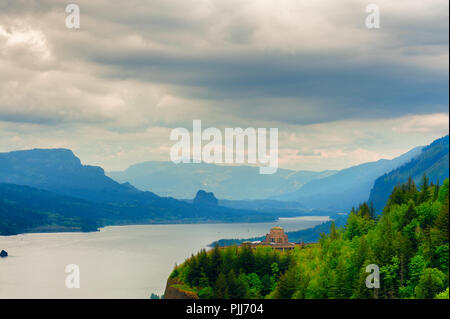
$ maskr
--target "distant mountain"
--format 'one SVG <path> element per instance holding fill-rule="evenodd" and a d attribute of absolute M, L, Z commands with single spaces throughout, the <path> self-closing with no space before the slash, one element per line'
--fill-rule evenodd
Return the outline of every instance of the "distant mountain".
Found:
<path fill-rule="evenodd" d="M 270 210 L 274 210 L 297 211 L 306 212 L 310 210 L 304 208 L 300 203 L 296 202 L 292 202 L 272 200 L 265 199 L 263 200 L 222 200 L 222 199 L 218 201 L 220 205 L 223 206 L 241 209 L 248 209 L 261 211 Z"/>
<path fill-rule="evenodd" d="M 219 199 L 241 200 L 262 199 L 272 196 L 296 190 L 309 181 L 330 176 L 337 171 L 327 171 L 319 172 L 278 169 L 277 173 L 270 175 L 260 175 L 258 167 L 244 166 L 226 166 L 202 163 L 196 164 L 175 164 L 171 162 L 145 162 L 133 165 L 124 171 L 108 172 L 108 176 L 121 183 L 128 182 L 140 189 L 151 191 L 161 196 L 169 196 L 182 199 L 193 198 L 199 188 L 209 192 L 213 192 Z"/>
<path fill-rule="evenodd" d="M 417 147 L 398 157 L 391 160 L 381 160 L 374 162 L 370 162 L 344 169 L 330 176 L 308 182 L 298 190 L 294 192 L 273 197 L 273 199 L 291 201 L 297 201 L 308 208 L 339 211 L 347 211 L 368 199 L 371 190 L 376 179 L 380 176 L 408 162 L 421 153 L 422 147 Z"/>
<path fill-rule="evenodd" d="M 390 172 L 380 177 L 375 181 L 374 186 L 371 191 L 369 201 L 372 201 L 377 212 L 379 212 L 385 205 L 389 196 L 396 185 L 405 183 L 410 176 L 419 187 L 420 185 L 420 180 L 425 173 L 431 182 L 437 183 L 438 181 L 442 183 L 445 179 L 449 177 L 449 135 L 436 140 L 432 143 L 424 148 L 421 154 L 413 159 L 409 162 Z"/>
<path fill-rule="evenodd" d="M 216 206 L 199 207 L 190 203 L 170 198 L 159 197 L 153 193 L 141 191 L 127 183 L 121 184 L 104 175 L 103 168 L 82 165 L 80 160 L 69 150 L 63 149 L 35 149 L 35 150 L 0 153 L 0 183 L 10 185 L 3 187 L 3 197 L 0 197 L 4 218 L 10 211 L 9 220 L 14 222 L 14 214 L 18 211 L 23 211 L 20 216 L 33 213 L 51 213 L 68 218 L 72 217 L 78 220 L 82 218 L 96 221 L 90 224 L 89 229 L 98 224 L 149 223 L 230 222 L 244 222 L 267 221 L 276 219 L 275 214 L 262 214 L 255 211 Z M 49 222 L 44 218 L 41 225 Z M 11 205 L 19 210 L 11 210 Z M 17 186 L 29 186 L 27 188 Z"/>
<path fill-rule="evenodd" d="M 80 160 L 75 156 L 71 150 L 63 149 L 32 149 L 34 150 L 18 151 L 6 153 L 0 153 L 0 182 L 21 185 L 25 185 L 58 193 L 90 200 L 102 202 L 112 202 L 133 200 L 137 197 L 146 198 L 147 200 L 158 199 L 156 195 L 149 192 L 143 193 L 128 184 L 120 184 L 105 175 L 102 167 L 82 165 Z"/>

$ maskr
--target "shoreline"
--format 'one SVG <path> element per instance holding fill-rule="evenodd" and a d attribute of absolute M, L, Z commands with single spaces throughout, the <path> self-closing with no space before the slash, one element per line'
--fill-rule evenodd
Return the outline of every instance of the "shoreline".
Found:
<path fill-rule="evenodd" d="M 74 229 L 72 230 L 68 229 L 64 231 L 63 229 L 67 229 L 63 226 L 56 227 L 52 230 L 44 231 L 46 230 L 33 230 L 21 232 L 16 234 L 0 235 L 0 238 L 5 237 L 9 237 L 28 234 L 55 234 L 62 233 L 60 234 L 69 233 L 92 233 L 99 232 L 103 229 L 110 227 L 142 226 L 156 225 L 206 225 L 229 224 L 260 224 L 284 221 L 302 220 L 307 221 L 311 221 L 326 222 L 331 220 L 331 216 L 319 216 L 315 215 L 307 216 L 301 215 L 303 216 L 289 217 L 279 217 L 271 221 L 233 221 L 229 222 L 223 221 L 215 221 L 187 222 L 183 221 L 177 222 L 169 222 L 147 223 L 131 223 L 117 224 L 105 225 L 98 228 L 96 230 L 82 231 L 78 229 Z"/>

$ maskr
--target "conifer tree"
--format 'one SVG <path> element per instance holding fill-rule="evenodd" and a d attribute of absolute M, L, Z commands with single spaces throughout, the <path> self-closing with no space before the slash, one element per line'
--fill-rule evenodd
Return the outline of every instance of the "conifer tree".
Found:
<path fill-rule="evenodd" d="M 439 245 L 446 244 L 444 243 L 449 243 L 449 200 L 450 199 L 446 198 L 442 207 L 435 221 L 435 226 L 434 224 L 433 232 L 434 236 L 437 240 L 436 244 Z"/>
<path fill-rule="evenodd" d="M 220 273 L 219 274 L 217 280 L 215 284 L 214 291 L 215 297 L 218 299 L 228 299 L 229 297 L 228 286 L 226 277 L 222 272 Z"/>

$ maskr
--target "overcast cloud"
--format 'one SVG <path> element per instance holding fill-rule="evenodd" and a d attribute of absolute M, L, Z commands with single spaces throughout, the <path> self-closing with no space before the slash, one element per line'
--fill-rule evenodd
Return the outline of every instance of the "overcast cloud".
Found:
<path fill-rule="evenodd" d="M 448 132 L 448 25 L 448 0 L 404 0 L 375 2 L 381 9 L 381 29 L 367 29 L 364 24 L 368 2 L 352 0 L 339 1 L 329 0 L 302 1 L 298 0 L 235 0 L 73 1 L 81 8 L 81 29 L 72 31 L 65 27 L 65 2 L 55 0 L 3 0 L 0 5 L 0 151 L 38 147 L 66 147 L 74 150 L 85 163 L 101 165 L 107 169 L 118 169 L 143 160 L 169 160 L 169 132 L 177 126 L 192 127 L 192 119 L 201 119 L 205 126 L 228 127 L 278 127 L 280 134 L 280 166 L 298 169 L 337 169 L 368 161 L 397 156 L 415 146 L 426 144 Z"/>

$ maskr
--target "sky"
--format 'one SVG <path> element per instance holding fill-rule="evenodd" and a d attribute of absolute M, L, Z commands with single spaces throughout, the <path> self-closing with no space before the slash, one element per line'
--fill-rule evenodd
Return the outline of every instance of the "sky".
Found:
<path fill-rule="evenodd" d="M 127 0 L 73 0 L 80 7 L 80 29 L 67 29 L 65 2 L 56 0 L 1 0 L 0 8 L 0 152 L 36 148 L 70 148 L 85 164 L 99 165 L 108 170 L 124 169 L 132 164 L 149 160 L 168 160 L 173 142 L 169 140 L 171 130 L 177 127 L 192 129 L 192 120 L 201 119 L 203 127 L 232 128 L 279 128 L 279 167 L 300 170 L 339 169 L 383 158 L 390 159 L 420 145 L 425 145 L 448 133 L 449 119 L 448 90 L 449 68 L 449 0 L 374 0 L 370 2 L 358 0 L 191 0 Z M 368 3 L 375 3 L 380 8 L 380 28 L 366 28 Z"/>

